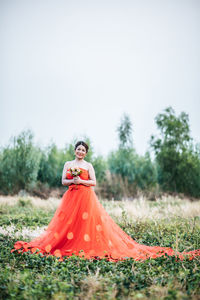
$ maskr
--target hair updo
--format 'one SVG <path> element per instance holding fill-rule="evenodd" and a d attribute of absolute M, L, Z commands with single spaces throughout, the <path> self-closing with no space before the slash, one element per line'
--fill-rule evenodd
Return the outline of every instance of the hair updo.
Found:
<path fill-rule="evenodd" d="M 86 150 L 86 154 L 88 152 L 89 148 L 89 146 L 83 141 L 78 141 L 76 144 L 74 149 L 76 150 L 76 148 L 80 145 L 84 146 Z"/>

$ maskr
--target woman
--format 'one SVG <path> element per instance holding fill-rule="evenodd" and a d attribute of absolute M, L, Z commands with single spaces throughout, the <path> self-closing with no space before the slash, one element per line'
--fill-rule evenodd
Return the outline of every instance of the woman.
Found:
<path fill-rule="evenodd" d="M 166 254 L 171 255 L 177 254 L 181 259 L 185 255 L 189 255 L 191 259 L 196 255 L 200 255 L 200 250 L 180 253 L 176 253 L 171 248 L 155 246 L 148 246 L 139 244 L 124 232 L 112 219 L 105 210 L 98 200 L 96 195 L 92 187 L 96 185 L 95 171 L 91 163 L 84 160 L 88 150 L 88 145 L 82 141 L 78 141 L 75 146 L 75 160 L 66 162 L 63 169 L 62 178 L 62 184 L 70 187 L 63 195 L 61 202 L 47 228 L 45 232 L 35 239 L 30 242 L 16 241 L 14 248 L 11 252 L 15 251 L 22 252 L 29 251 L 43 254 L 44 255 L 54 255 L 61 258 L 59 260 L 72 255 L 82 256 L 86 258 L 106 258 L 112 261 L 122 260 L 131 257 L 137 260 L 143 260 L 149 258 L 155 258 Z M 71 171 L 73 167 L 78 167 L 81 171 L 80 175 L 73 177 Z"/>

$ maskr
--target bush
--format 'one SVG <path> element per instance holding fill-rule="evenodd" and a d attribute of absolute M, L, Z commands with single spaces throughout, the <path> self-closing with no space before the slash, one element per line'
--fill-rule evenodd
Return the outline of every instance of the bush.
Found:
<path fill-rule="evenodd" d="M 29 129 L 28 131 L 24 131 L 18 136 L 11 139 L 10 145 L 2 149 L 0 157 L 0 180 L 1 192 L 5 194 L 15 194 L 22 190 L 27 190 L 30 184 L 36 181 L 39 167 L 40 157 L 40 152 L 38 148 L 33 145 L 33 135 Z"/>
<path fill-rule="evenodd" d="M 158 181 L 164 191 L 170 192 L 168 191 L 182 193 L 196 197 L 200 197 L 200 151 L 199 147 L 194 147 L 192 143 L 192 139 L 190 136 L 189 123 L 189 119 L 187 114 L 183 112 L 177 117 L 174 111 L 170 106 L 164 110 L 165 111 L 156 117 L 156 122 L 157 126 L 160 131 L 160 137 L 156 138 L 155 136 L 151 136 L 151 146 L 155 152 L 156 159 L 158 170 Z"/>

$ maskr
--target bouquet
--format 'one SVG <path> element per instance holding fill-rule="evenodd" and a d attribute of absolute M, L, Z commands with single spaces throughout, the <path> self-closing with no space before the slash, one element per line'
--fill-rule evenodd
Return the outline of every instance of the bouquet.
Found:
<path fill-rule="evenodd" d="M 81 171 L 78 167 L 73 167 L 75 168 L 71 168 L 70 167 L 69 172 L 71 175 L 71 176 L 75 177 L 80 175 L 82 173 L 82 169 Z"/>
<path fill-rule="evenodd" d="M 70 167 L 69 172 L 71 175 L 71 176 L 75 177 L 79 176 L 82 172 L 82 170 L 81 170 L 77 167 L 73 167 L 75 168 L 71 168 Z M 76 184 L 75 184 L 76 186 L 78 185 Z M 76 188 L 77 190 L 77 187 Z"/>

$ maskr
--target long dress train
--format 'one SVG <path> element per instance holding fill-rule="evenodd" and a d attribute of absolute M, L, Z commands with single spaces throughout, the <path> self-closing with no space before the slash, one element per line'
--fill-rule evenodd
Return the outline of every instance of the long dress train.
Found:
<path fill-rule="evenodd" d="M 200 256 L 200 249 L 187 252 L 177 253 L 172 249 L 167 247 L 151 246 L 147 246 L 136 242 L 121 229 L 108 214 L 100 203 L 92 187 L 88 187 L 82 184 L 78 185 L 72 184 L 62 197 L 61 202 L 47 228 L 41 235 L 29 242 L 19 241 L 15 242 L 14 247 L 11 251 L 25 252 L 29 251 L 43 254 L 44 255 L 53 255 L 58 257 L 62 260 L 74 254 L 86 258 L 105 258 L 111 261 L 123 260 L 131 257 L 136 260 L 144 260 L 148 258 L 156 258 L 166 254 L 171 255 L 178 255 L 182 260 L 185 255 L 193 259 L 196 255 Z M 89 174 L 86 169 L 80 168 L 82 172 L 80 176 L 83 180 L 89 180 Z M 67 179 L 72 179 L 71 174 L 67 171 Z"/>

